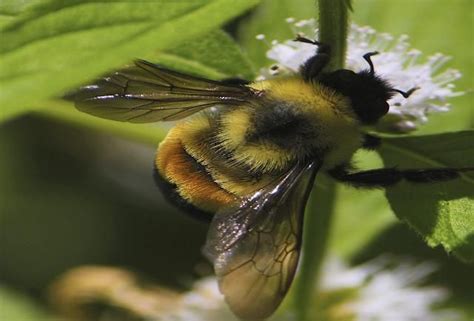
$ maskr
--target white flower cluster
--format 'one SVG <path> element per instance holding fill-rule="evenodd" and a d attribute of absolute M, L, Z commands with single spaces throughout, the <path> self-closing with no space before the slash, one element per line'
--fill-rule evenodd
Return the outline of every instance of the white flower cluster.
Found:
<path fill-rule="evenodd" d="M 434 306 L 446 300 L 449 294 L 444 288 L 429 286 L 419 286 L 427 277 L 436 270 L 436 266 L 430 262 L 416 263 L 405 261 L 400 262 L 382 257 L 362 265 L 354 267 L 348 267 L 339 260 L 333 259 L 329 260 L 323 268 L 321 284 L 321 290 L 327 293 L 347 289 L 357 289 L 356 297 L 346 302 L 337 302 L 338 306 L 343 306 L 345 311 L 352 315 L 354 320 L 367 321 L 427 321 L 460 320 L 460 316 L 457 312 L 449 310 L 432 310 Z M 195 284 L 194 289 L 183 296 L 180 304 L 181 308 L 165 316 L 162 320 L 216 321 L 220 320 L 239 321 L 228 309 L 218 289 L 216 278 L 210 277 L 199 281 Z M 290 315 L 286 314 L 273 316 L 269 321 L 290 321 L 295 319 Z"/>
<path fill-rule="evenodd" d="M 370 27 L 361 27 L 353 24 L 349 31 L 346 68 L 357 72 L 368 68 L 367 62 L 362 57 L 366 52 L 377 51 L 381 54 L 372 57 L 376 73 L 390 82 L 393 87 L 405 91 L 416 87 L 418 88 L 407 100 L 400 95 L 396 95 L 389 100 L 390 110 L 384 121 L 391 123 L 390 129 L 399 132 L 408 132 L 416 129 L 418 124 L 426 123 L 428 114 L 435 112 L 443 112 L 449 110 L 448 98 L 462 95 L 464 92 L 455 92 L 453 82 L 461 77 L 461 73 L 453 69 L 442 70 L 443 65 L 451 58 L 439 53 L 431 56 L 424 63 L 420 62 L 422 54 L 419 50 L 411 49 L 406 34 L 396 38 L 389 34 L 377 32 Z M 266 56 L 277 63 L 268 70 L 263 70 L 261 78 L 267 78 L 279 73 L 297 72 L 300 65 L 315 53 L 315 45 L 289 40 L 282 42 L 273 40 Z M 313 19 L 295 22 L 293 18 L 288 18 L 287 21 L 290 25 L 293 32 L 311 38 L 318 39 L 318 32 Z M 264 40 L 265 36 L 261 34 L 255 37 L 260 40 Z"/>
<path fill-rule="evenodd" d="M 326 265 L 321 286 L 323 290 L 335 290 L 346 287 L 359 288 L 359 294 L 357 299 L 344 305 L 356 315 L 355 320 L 362 321 L 427 321 L 460 320 L 461 316 L 456 311 L 450 310 L 432 310 L 434 306 L 446 300 L 450 294 L 445 288 L 430 286 L 420 287 L 419 285 L 431 274 L 437 270 L 436 265 L 430 262 L 417 263 L 408 261 L 403 261 L 391 267 L 394 260 L 387 257 L 380 257 L 365 264 L 351 268 L 344 265 L 340 260 L 332 259 Z"/>

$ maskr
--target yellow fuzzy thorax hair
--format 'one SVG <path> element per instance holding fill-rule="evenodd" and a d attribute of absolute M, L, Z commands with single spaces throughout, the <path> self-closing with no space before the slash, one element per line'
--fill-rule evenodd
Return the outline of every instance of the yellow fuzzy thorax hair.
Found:
<path fill-rule="evenodd" d="M 253 83 L 249 87 L 263 94 L 269 99 L 290 104 L 308 119 L 317 128 L 318 138 L 303 146 L 296 144 L 289 151 L 266 141 L 259 144 L 245 144 L 248 129 L 253 127 L 250 113 L 243 108 L 230 111 L 221 118 L 222 130 L 219 136 L 225 148 L 235 151 L 236 161 L 241 162 L 258 171 L 277 171 L 286 168 L 290 162 L 307 156 L 309 150 L 330 150 L 325 156 L 327 165 L 338 163 L 350 158 L 353 152 L 361 146 L 361 135 L 359 129 L 359 123 L 348 99 L 332 90 L 316 83 L 309 83 L 298 77 L 275 79 Z M 259 108 L 265 108 L 264 104 Z"/>

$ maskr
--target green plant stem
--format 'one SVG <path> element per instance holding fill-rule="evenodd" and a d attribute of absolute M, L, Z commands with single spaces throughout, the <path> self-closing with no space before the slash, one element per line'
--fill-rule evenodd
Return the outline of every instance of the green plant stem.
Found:
<path fill-rule="evenodd" d="M 299 321 L 315 321 L 314 309 L 318 287 L 318 280 L 320 269 L 326 253 L 334 209 L 335 193 L 335 184 L 331 182 L 326 182 L 323 188 L 315 188 L 309 199 L 308 205 L 305 212 L 302 256 L 299 273 L 292 291 L 292 307 Z M 348 13 L 350 6 L 350 0 L 319 0 L 319 41 L 330 46 L 331 50 L 331 59 L 327 68 L 328 71 L 342 68 L 344 64 L 346 51 L 346 43 L 348 28 Z M 318 179 L 317 186 L 322 182 Z"/>
<path fill-rule="evenodd" d="M 303 247 L 302 256 L 299 273 L 294 287 L 293 302 L 293 308 L 297 315 L 297 320 L 306 321 L 314 321 L 314 309 L 318 286 L 318 278 L 322 263 L 326 252 L 332 220 L 332 214 L 334 210 L 335 196 L 335 186 L 334 182 L 330 181 L 324 183 L 324 188 L 320 187 L 322 185 L 318 178 L 318 187 L 313 189 L 306 210 L 303 235 Z"/>
<path fill-rule="evenodd" d="M 334 70 L 343 68 L 346 55 L 346 42 L 348 30 L 348 11 L 351 9 L 350 0 L 319 0 L 319 41 L 330 46 L 331 48 L 331 59 L 327 68 L 327 70 Z"/>

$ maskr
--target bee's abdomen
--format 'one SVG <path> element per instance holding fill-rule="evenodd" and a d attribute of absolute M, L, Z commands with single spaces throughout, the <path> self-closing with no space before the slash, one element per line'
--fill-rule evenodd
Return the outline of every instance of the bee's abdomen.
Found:
<path fill-rule="evenodd" d="M 199 220 L 206 222 L 210 222 L 214 213 L 209 212 L 201 209 L 197 207 L 182 197 L 179 193 L 177 189 L 177 185 L 171 183 L 164 177 L 160 173 L 156 167 L 154 169 L 154 179 L 156 184 L 161 191 L 164 197 L 168 202 L 185 211 L 185 212 Z"/>
<path fill-rule="evenodd" d="M 183 126 L 175 126 L 168 134 L 165 140 L 163 140 L 159 147 L 155 162 L 158 178 L 157 183 L 166 195 L 172 202 L 193 212 L 206 216 L 206 213 L 214 213 L 220 208 L 234 201 L 235 196 L 220 187 L 213 179 L 204 166 L 199 163 L 196 159 L 187 152 L 181 138 L 183 131 Z"/>

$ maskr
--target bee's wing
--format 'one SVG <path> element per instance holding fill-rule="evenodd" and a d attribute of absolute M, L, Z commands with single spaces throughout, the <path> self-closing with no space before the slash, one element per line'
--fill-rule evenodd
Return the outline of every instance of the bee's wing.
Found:
<path fill-rule="evenodd" d="M 74 101 L 77 108 L 81 111 L 100 117 L 115 120 L 140 123 L 181 119 L 209 107 L 217 105 L 240 105 L 250 100 L 254 94 L 249 88 L 241 85 L 233 85 L 188 75 L 166 69 L 142 60 L 137 60 L 132 66 L 115 72 L 99 80 L 95 83 L 81 88 L 65 97 L 66 99 Z"/>
<path fill-rule="evenodd" d="M 248 198 L 243 199 L 239 204 L 216 214 L 210 227 L 204 252 L 213 262 L 220 289 L 233 312 L 240 317 L 246 319 L 262 319 L 268 317 L 278 307 L 285 295 L 291 283 L 295 273 L 299 256 L 302 232 L 303 215 L 308 196 L 313 184 L 319 165 L 315 163 L 296 165 L 286 174 Z"/>

